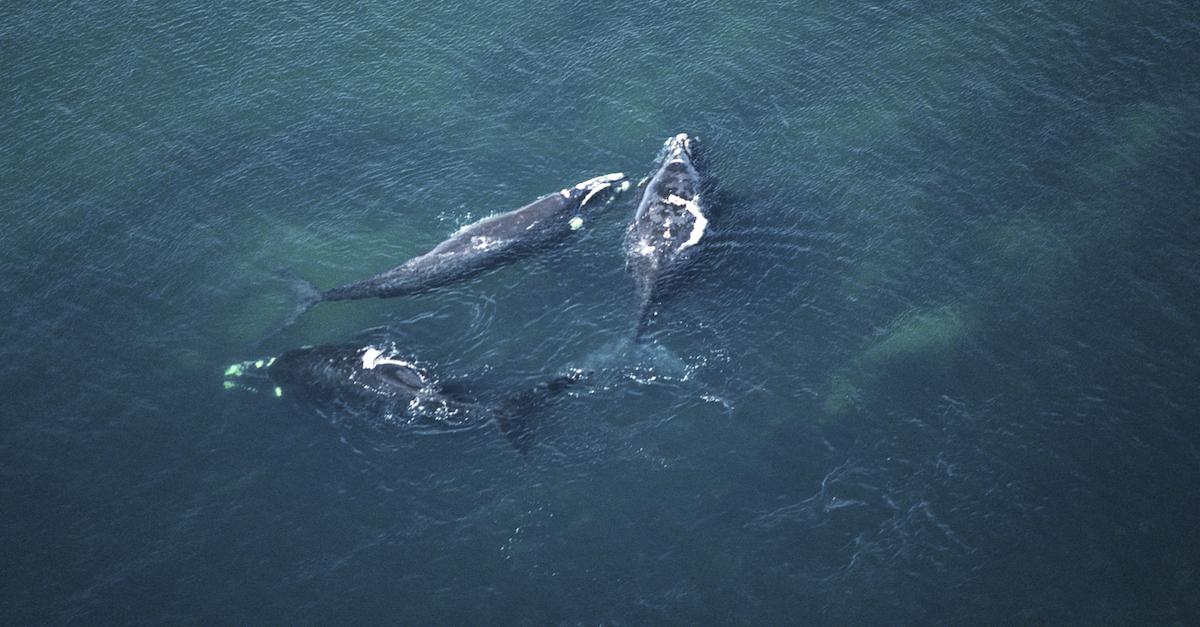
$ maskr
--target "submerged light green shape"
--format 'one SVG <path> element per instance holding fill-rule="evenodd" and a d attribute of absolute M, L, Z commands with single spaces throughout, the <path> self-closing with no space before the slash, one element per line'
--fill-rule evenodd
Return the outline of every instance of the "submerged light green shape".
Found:
<path fill-rule="evenodd" d="M 236 363 L 229 366 L 224 370 L 224 376 L 226 379 L 223 383 L 224 390 L 241 389 L 254 391 L 258 388 L 251 386 L 246 386 L 236 380 L 243 375 L 250 369 L 262 370 L 270 367 L 276 360 L 275 356 L 270 358 L 260 359 Z M 277 398 L 282 396 L 282 389 L 278 387 L 274 387 L 274 394 Z"/>
<path fill-rule="evenodd" d="M 829 390 L 824 396 L 821 406 L 826 414 L 833 416 L 846 414 L 857 403 L 862 391 L 844 374 L 835 374 L 832 379 Z"/>
<path fill-rule="evenodd" d="M 917 358 L 940 365 L 948 365 L 955 355 L 957 349 L 968 335 L 970 324 L 962 308 L 954 306 L 945 306 L 934 310 L 910 312 L 893 322 L 878 341 L 864 352 L 861 359 L 863 366 L 872 369 L 885 368 L 907 358 Z"/>
<path fill-rule="evenodd" d="M 967 340 L 974 325 L 966 309 L 960 306 L 948 305 L 930 309 L 910 311 L 894 321 L 847 367 L 833 374 L 827 391 L 823 396 L 821 407 L 827 416 L 842 416 L 849 412 L 881 377 L 917 368 L 928 371 L 948 372 L 959 355 L 959 349 Z"/>

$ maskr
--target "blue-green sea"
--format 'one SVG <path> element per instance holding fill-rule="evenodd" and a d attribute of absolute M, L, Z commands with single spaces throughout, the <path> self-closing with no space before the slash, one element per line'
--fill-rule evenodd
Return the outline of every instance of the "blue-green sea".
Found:
<path fill-rule="evenodd" d="M 785 625 L 1198 624 L 1200 611 L 1200 4 L 1183 0 L 1059 2 L 807 1 L 564 2 L 10 2 L 0 10 L 0 624 Z M 543 254 L 420 296 L 320 304 L 282 332 L 262 340 L 298 301 L 281 268 L 328 287 L 370 276 L 428 250 L 462 226 L 605 172 L 645 177 L 664 139 L 683 131 L 701 139 L 713 217 L 694 267 L 662 301 L 639 350 L 627 346 L 637 308 L 621 242 L 634 210 L 629 193 Z M 318 411 L 295 398 L 222 389 L 225 366 L 307 345 L 363 341 L 384 336 L 439 375 L 498 397 L 576 369 L 589 376 L 530 417 L 537 443 L 522 455 L 493 428 L 438 435 L 376 428 L 372 420 Z"/>

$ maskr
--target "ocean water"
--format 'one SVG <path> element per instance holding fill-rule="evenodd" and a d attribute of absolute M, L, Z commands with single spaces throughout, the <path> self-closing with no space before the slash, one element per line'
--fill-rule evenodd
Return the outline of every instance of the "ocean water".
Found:
<path fill-rule="evenodd" d="M 1200 233 L 1200 5 L 1182 0 L 984 3 L 892 2 L 697 2 L 657 3 L 11 2 L 0 9 L 0 591 L 4 624 L 398 623 L 403 624 L 1186 624 L 1200 621 Z M 647 351 L 623 350 L 635 306 L 619 243 L 633 209 L 618 201 L 563 248 L 417 298 L 321 304 L 283 334 L 258 342 L 295 300 L 275 271 L 287 267 L 327 288 L 389 268 L 439 242 L 460 226 L 606 171 L 643 177 L 663 139 L 683 130 L 702 139 L 715 189 L 711 245 L 650 326 Z M 492 429 L 438 436 L 379 432 L 282 398 L 221 389 L 225 365 L 310 344 L 349 341 L 383 333 L 441 373 L 500 395 L 580 366 L 594 375 L 536 416 L 537 448 L 521 456 Z"/>

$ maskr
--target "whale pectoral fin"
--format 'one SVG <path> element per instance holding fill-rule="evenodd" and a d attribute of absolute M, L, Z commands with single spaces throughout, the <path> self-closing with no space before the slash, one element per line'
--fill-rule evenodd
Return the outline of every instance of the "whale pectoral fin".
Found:
<path fill-rule="evenodd" d="M 460 401 L 467 402 L 478 402 L 475 392 L 475 387 L 467 380 L 455 378 L 442 379 L 438 383 L 438 389 L 440 393 Z"/>
<path fill-rule="evenodd" d="M 534 416 L 548 401 L 564 392 L 570 387 L 583 379 L 586 375 L 580 370 L 572 370 L 566 374 L 540 384 L 530 389 L 515 395 L 506 400 L 497 415 L 497 424 L 501 432 L 514 448 L 522 454 L 528 453 L 536 442 L 536 435 L 532 422 Z"/>
<path fill-rule="evenodd" d="M 534 431 L 526 418 L 522 416 L 502 416 L 498 417 L 497 424 L 502 434 L 517 451 L 522 454 L 527 454 L 535 443 L 536 439 Z"/>

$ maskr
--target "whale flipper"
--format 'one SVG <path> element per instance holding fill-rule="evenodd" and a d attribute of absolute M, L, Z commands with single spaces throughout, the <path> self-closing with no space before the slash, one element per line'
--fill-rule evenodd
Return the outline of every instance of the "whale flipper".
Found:
<path fill-rule="evenodd" d="M 506 416 L 502 414 L 497 417 L 497 424 L 502 434 L 516 451 L 522 454 L 527 454 L 532 448 L 536 440 L 534 431 L 527 417 L 518 415 Z"/>
<path fill-rule="evenodd" d="M 536 435 L 532 423 L 533 414 L 539 410 L 544 404 L 584 378 L 584 372 L 577 370 L 572 370 L 567 374 L 543 383 L 509 398 L 502 403 L 496 414 L 497 427 L 517 452 L 527 454 L 536 442 Z"/>

